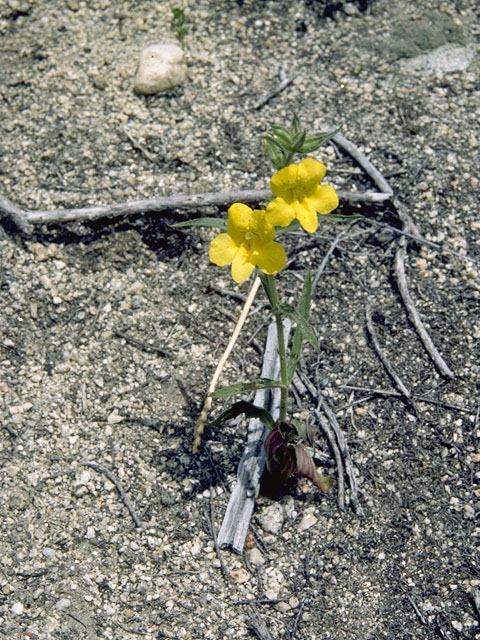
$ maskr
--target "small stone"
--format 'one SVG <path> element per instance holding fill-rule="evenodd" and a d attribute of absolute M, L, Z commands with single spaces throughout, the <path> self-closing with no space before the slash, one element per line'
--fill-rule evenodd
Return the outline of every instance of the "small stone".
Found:
<path fill-rule="evenodd" d="M 16 602 L 11 606 L 11 610 L 12 614 L 16 615 L 20 615 L 23 614 L 24 610 L 24 607 L 22 603 L 18 602 Z"/>
<path fill-rule="evenodd" d="M 67 598 L 61 598 L 56 602 L 55 607 L 58 611 L 63 611 L 70 607 L 71 605 L 71 600 Z"/>
<path fill-rule="evenodd" d="M 259 521 L 264 531 L 268 533 L 276 534 L 279 533 L 283 525 L 284 517 L 284 513 L 282 505 L 278 504 L 273 504 L 266 507 L 259 516 Z"/>
<path fill-rule="evenodd" d="M 264 557 L 259 550 L 255 547 L 248 551 L 248 558 L 250 563 L 255 566 L 259 566 L 265 563 L 265 561 Z"/>
<path fill-rule="evenodd" d="M 169 89 L 184 82 L 186 78 L 187 70 L 186 66 L 183 61 L 184 56 L 183 51 L 179 46 L 171 44 L 154 44 L 147 47 L 141 52 L 134 87 L 134 91 L 139 94 L 146 95 L 156 94 L 161 91 Z"/>
<path fill-rule="evenodd" d="M 304 531 L 310 528 L 316 524 L 317 522 L 317 518 L 311 513 L 305 513 L 302 518 L 298 526 L 298 531 Z"/>
<path fill-rule="evenodd" d="M 230 573 L 231 576 L 234 581 L 239 584 L 242 584 L 246 582 L 250 579 L 250 575 L 245 569 L 241 568 L 237 569 L 233 569 Z"/>
<path fill-rule="evenodd" d="M 95 75 L 92 79 L 92 84 L 93 82 L 94 87 L 100 90 L 105 90 L 108 85 L 108 78 L 106 75 L 100 74 L 99 75 Z"/>

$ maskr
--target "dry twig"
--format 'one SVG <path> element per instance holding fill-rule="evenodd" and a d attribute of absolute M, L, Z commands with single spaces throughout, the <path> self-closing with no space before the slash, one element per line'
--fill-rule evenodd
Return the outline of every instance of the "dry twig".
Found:
<path fill-rule="evenodd" d="M 248 203 L 262 202 L 269 199 L 273 196 L 268 188 L 258 190 L 237 190 L 222 192 L 212 192 L 166 196 L 113 204 L 74 208 L 47 210 L 23 210 L 9 200 L 0 195 L 0 212 L 8 217 L 27 235 L 31 235 L 33 231 L 32 226 L 42 224 L 54 224 L 78 221 L 92 221 L 102 218 L 110 218 L 149 213 L 156 213 L 167 210 L 204 207 L 209 206 L 225 206 L 237 201 Z M 354 203 L 365 202 L 384 202 L 390 198 L 389 194 L 370 192 L 361 193 L 344 191 L 339 191 L 338 195 L 341 200 Z"/>
<path fill-rule="evenodd" d="M 253 109 L 258 110 L 267 104 L 272 98 L 276 96 L 280 93 L 291 84 L 297 76 L 288 77 L 283 70 L 280 73 L 280 83 L 273 89 L 264 97 L 260 99 L 254 104 Z"/>
<path fill-rule="evenodd" d="M 249 614 L 248 624 L 251 629 L 260 640 L 274 640 L 265 622 L 262 617 L 261 617 L 255 604 L 248 605 L 248 616 Z"/>
<path fill-rule="evenodd" d="M 406 254 L 406 248 L 407 242 L 405 237 L 401 237 L 398 242 L 398 246 L 395 257 L 394 268 L 398 286 L 402 299 L 407 310 L 408 315 L 418 334 L 428 354 L 441 374 L 452 379 L 454 374 L 436 348 L 420 317 L 412 299 L 408 288 L 404 262 Z"/>
<path fill-rule="evenodd" d="M 402 235 L 399 240 L 398 246 L 395 258 L 395 273 L 400 293 L 410 319 L 420 337 L 427 352 L 442 375 L 453 379 L 454 375 L 436 348 L 431 338 L 421 320 L 409 292 L 406 278 L 404 262 L 406 254 L 407 240 L 406 235 Z M 337 134 L 331 139 L 351 155 L 369 175 L 380 190 L 393 196 L 393 190 L 388 182 L 382 175 L 357 147 L 340 134 Z M 420 235 L 404 204 L 397 198 L 393 198 L 392 201 L 396 211 L 403 225 L 403 231 L 417 239 L 423 240 Z"/>
<path fill-rule="evenodd" d="M 411 395 L 410 391 L 406 386 L 386 356 L 380 345 L 373 322 L 371 306 L 367 303 L 366 310 L 366 321 L 367 329 L 369 333 L 375 350 L 384 367 L 402 394 L 412 406 L 412 407 L 416 412 L 416 407 Z"/>
<path fill-rule="evenodd" d="M 333 411 L 319 392 L 306 375 L 299 371 L 298 376 L 310 394 L 312 398 L 318 402 L 318 406 L 315 413 L 334 453 L 337 465 L 338 479 L 338 503 L 340 508 L 344 508 L 344 474 L 348 479 L 350 487 L 351 499 L 355 512 L 360 516 L 364 515 L 363 509 L 359 503 L 358 494 L 358 490 L 351 457 L 348 448 L 345 437 Z M 324 415 L 319 410 L 320 408 Z M 328 420 L 325 420 L 325 415 Z"/>
<path fill-rule="evenodd" d="M 236 342 L 250 310 L 261 282 L 259 277 L 256 276 L 248 296 L 245 302 L 241 313 L 225 351 L 219 361 L 209 386 L 205 402 L 195 427 L 192 449 L 194 453 L 198 452 L 207 419 L 213 400 L 211 395 L 215 390 L 219 378 L 222 372 L 226 362 Z"/>
<path fill-rule="evenodd" d="M 91 462 L 86 462 L 85 465 L 97 471 L 102 473 L 113 483 L 117 490 L 119 495 L 130 514 L 133 520 L 136 527 L 139 528 L 143 525 L 142 524 L 135 511 L 131 503 L 122 486 L 115 476 L 103 465 L 99 463 Z"/>
<path fill-rule="evenodd" d="M 232 491 L 230 498 L 218 536 L 218 544 L 219 548 L 231 547 L 236 553 L 242 553 L 255 501 L 259 494 L 261 478 L 265 467 L 265 453 L 263 445 L 267 430 L 259 419 L 250 419 L 248 426 L 248 438 L 244 453 L 239 463 L 237 473 L 237 481 Z M 262 368 L 261 377 L 273 379 L 278 379 L 280 366 L 279 361 L 276 323 L 272 322 L 269 326 Z M 253 403 L 269 410 L 274 419 L 278 418 L 280 401 L 280 389 L 261 389 L 256 392 Z M 287 344 L 291 327 L 290 320 L 284 320 L 284 337 Z"/>

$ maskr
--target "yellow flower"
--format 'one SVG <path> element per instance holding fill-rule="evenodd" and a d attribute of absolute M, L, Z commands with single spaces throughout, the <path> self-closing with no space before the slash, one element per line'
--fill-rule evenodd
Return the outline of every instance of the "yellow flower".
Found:
<path fill-rule="evenodd" d="M 326 173 L 326 167 L 320 162 L 312 158 L 306 158 L 298 164 L 292 164 L 280 170 L 271 178 L 270 185 L 272 192 L 275 197 L 268 205 L 266 210 L 268 219 L 273 225 L 286 226 L 296 218 L 307 232 L 314 233 L 318 226 L 318 213 L 323 214 L 329 213 L 337 207 L 339 203 L 338 197 L 332 186 L 320 184 Z"/>
<path fill-rule="evenodd" d="M 253 210 L 249 207 L 241 203 L 234 203 L 228 211 L 227 233 L 219 234 L 211 243 L 209 253 L 210 260 L 218 266 L 224 266 L 231 263 L 232 278 L 238 283 L 242 282 L 248 278 L 256 266 L 267 274 L 273 274 L 284 268 L 286 261 L 286 255 L 282 245 L 274 241 L 275 231 L 273 225 L 267 222 L 265 211 L 261 210 Z"/>

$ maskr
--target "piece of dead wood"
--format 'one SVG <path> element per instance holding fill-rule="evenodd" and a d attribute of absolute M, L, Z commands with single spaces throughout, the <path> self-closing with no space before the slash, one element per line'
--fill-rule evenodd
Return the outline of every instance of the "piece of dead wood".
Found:
<path fill-rule="evenodd" d="M 407 235 L 402 235 L 399 239 L 394 264 L 394 271 L 401 296 L 409 317 L 421 340 L 425 349 L 441 374 L 450 378 L 455 376 L 435 346 L 423 323 L 411 297 L 408 288 L 404 264 L 407 244 Z M 353 157 L 372 179 L 377 187 L 383 192 L 391 195 L 393 205 L 403 226 L 403 230 L 410 236 L 423 240 L 407 210 L 406 205 L 393 195 L 393 190 L 389 183 L 376 168 L 356 146 L 339 133 L 332 137 L 332 141 L 342 148 Z"/>
<path fill-rule="evenodd" d="M 449 378 L 453 378 L 454 374 L 445 361 L 435 346 L 421 319 L 410 294 L 407 282 L 405 268 L 405 261 L 407 241 L 404 236 L 399 239 L 398 246 L 395 256 L 394 269 L 400 294 L 407 310 L 408 315 L 418 334 L 427 352 L 440 373 L 444 376 Z"/>
<path fill-rule="evenodd" d="M 275 87 L 264 97 L 260 99 L 254 104 L 253 109 L 258 110 L 267 104 L 272 98 L 276 96 L 293 83 L 297 76 L 287 76 L 283 68 L 280 72 L 280 83 Z"/>
<path fill-rule="evenodd" d="M 255 634 L 260 640 L 274 640 L 265 622 L 261 616 L 257 608 L 254 604 L 250 604 L 247 609 L 248 613 L 248 626 Z"/>
<path fill-rule="evenodd" d="M 213 401 L 212 394 L 215 390 L 220 376 L 227 360 L 235 344 L 242 329 L 261 283 L 260 277 L 256 276 L 242 310 L 229 342 L 223 354 L 218 363 L 215 371 L 209 385 L 206 399 L 199 417 L 195 426 L 192 449 L 193 453 L 197 453 L 201 444 L 201 440 L 210 409 Z"/>
<path fill-rule="evenodd" d="M 248 426 L 248 434 L 246 448 L 238 466 L 237 475 L 237 481 L 232 491 L 217 539 L 219 548 L 231 547 L 233 551 L 242 554 L 244 548 L 245 540 L 256 499 L 259 495 L 261 478 L 266 465 L 265 454 L 263 443 L 268 431 L 259 419 L 250 419 Z M 262 368 L 261 377 L 273 379 L 278 379 L 280 371 L 276 323 L 269 324 Z M 256 392 L 253 403 L 270 411 L 275 420 L 279 415 L 280 395 L 280 389 L 261 389 Z M 285 342 L 287 344 L 291 328 L 291 321 L 287 319 L 283 321 Z"/>
<path fill-rule="evenodd" d="M 385 369 L 392 379 L 402 394 L 407 400 L 414 410 L 417 413 L 417 409 L 411 393 L 404 383 L 387 357 L 380 345 L 373 322 L 371 305 L 367 304 L 366 309 L 366 326 L 376 352 Z"/>
<path fill-rule="evenodd" d="M 294 377 L 293 383 L 298 386 L 300 393 L 304 393 L 306 389 L 310 395 L 318 404 L 314 412 L 326 437 L 333 452 L 337 466 L 338 492 L 338 505 L 342 510 L 345 505 L 345 477 L 347 478 L 350 488 L 350 500 L 357 515 L 363 517 L 364 513 L 358 497 L 358 489 L 352 460 L 345 437 L 341 428 L 333 411 L 325 399 L 310 380 L 300 369 Z"/>
<path fill-rule="evenodd" d="M 100 205 L 84 207 L 47 210 L 24 210 L 6 198 L 0 195 L 0 212 L 10 218 L 24 234 L 29 235 L 33 234 L 33 226 L 43 224 L 54 224 L 72 222 L 86 222 L 104 218 L 124 217 L 137 214 L 156 213 L 167 210 L 216 206 L 227 206 L 237 201 L 245 203 L 255 203 L 268 200 L 273 196 L 269 189 L 237 190 L 221 192 L 211 192 L 192 194 L 180 194 L 106 205 Z M 386 201 L 390 198 L 390 194 L 371 192 L 359 192 L 338 191 L 339 198 L 345 202 L 358 203 L 366 202 L 375 203 L 381 203 Z"/>
<path fill-rule="evenodd" d="M 85 467 L 86 466 L 104 474 L 114 485 L 119 495 L 125 506 L 129 512 L 133 520 L 136 527 L 141 529 L 142 524 L 133 507 L 127 495 L 122 486 L 115 476 L 103 465 L 99 463 L 93 462 L 85 462 Z"/>

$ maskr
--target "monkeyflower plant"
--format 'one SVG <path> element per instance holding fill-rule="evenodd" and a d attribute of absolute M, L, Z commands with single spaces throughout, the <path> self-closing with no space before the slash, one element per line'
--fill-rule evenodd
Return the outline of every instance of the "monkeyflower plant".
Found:
<path fill-rule="evenodd" d="M 277 327 L 280 368 L 280 380 L 262 378 L 252 382 L 239 383 L 215 390 L 211 395 L 215 398 L 227 398 L 237 394 L 265 388 L 278 388 L 280 392 L 279 416 L 276 420 L 267 410 L 244 400 L 235 403 L 220 414 L 212 424 L 219 424 L 243 414 L 248 418 L 257 417 L 270 431 L 264 443 L 268 471 L 282 483 L 291 475 L 309 478 L 322 492 L 326 492 L 331 483 L 330 479 L 320 475 L 306 446 L 314 443 L 309 425 L 288 418 L 288 391 L 296 370 L 304 339 L 318 349 L 318 342 L 309 322 L 309 316 L 312 292 L 311 272 L 306 272 L 297 309 L 282 302 L 277 289 L 276 275 L 284 269 L 287 259 L 285 249 L 275 238 L 289 230 L 301 228 L 311 234 L 317 230 L 319 218 L 336 220 L 345 218 L 331 213 L 339 205 L 338 196 L 332 187 L 322 183 L 327 168 L 318 160 L 307 156 L 294 163 L 295 156 L 311 153 L 326 143 L 336 132 L 312 136 L 307 134 L 295 114 L 290 128 L 274 126 L 272 132 L 264 137 L 264 150 L 276 171 L 270 181 L 272 197 L 264 209 L 252 209 L 245 204 L 237 202 L 229 206 L 227 223 L 207 222 L 214 227 L 223 225 L 224 231 L 212 240 L 209 251 L 210 261 L 222 268 L 230 264 L 232 279 L 238 283 L 245 282 L 255 271 L 261 280 Z M 288 316 L 296 325 L 291 348 L 288 354 L 285 344 L 283 321 Z"/>

